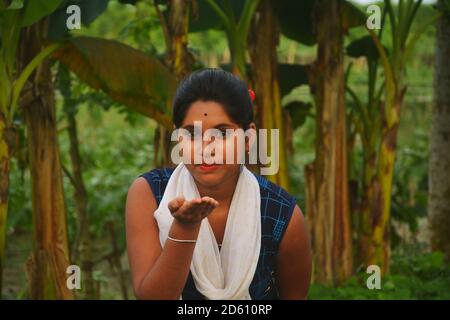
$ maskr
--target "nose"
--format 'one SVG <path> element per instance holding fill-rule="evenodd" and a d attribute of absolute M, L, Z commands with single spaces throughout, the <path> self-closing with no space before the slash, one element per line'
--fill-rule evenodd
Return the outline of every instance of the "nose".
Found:
<path fill-rule="evenodd" d="M 216 152 L 215 148 L 211 148 L 210 146 L 209 151 L 208 149 L 206 153 L 205 150 L 206 149 L 208 145 L 212 143 L 212 141 L 202 141 L 202 153 L 204 158 L 214 157 Z"/>

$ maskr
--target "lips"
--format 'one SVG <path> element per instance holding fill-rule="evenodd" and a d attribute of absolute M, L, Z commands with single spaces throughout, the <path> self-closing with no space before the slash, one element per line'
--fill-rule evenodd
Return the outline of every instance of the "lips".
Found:
<path fill-rule="evenodd" d="M 219 168 L 219 165 L 215 164 L 201 164 L 200 166 L 199 164 L 199 169 L 203 171 L 211 171 L 215 170 Z"/>

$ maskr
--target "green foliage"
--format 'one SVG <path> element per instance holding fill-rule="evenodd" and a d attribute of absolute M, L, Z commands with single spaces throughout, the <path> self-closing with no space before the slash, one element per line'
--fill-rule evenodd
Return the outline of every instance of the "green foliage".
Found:
<path fill-rule="evenodd" d="M 11 10 L 22 9 L 24 5 L 24 0 L 12 0 L 8 7 L 7 6 L 6 10 Z M 3 6 L 3 2 L 2 4 L 0 6 Z"/>
<path fill-rule="evenodd" d="M 302 85 L 308 85 L 308 66 L 297 64 L 278 63 L 278 75 L 280 90 L 281 97 L 283 97 L 293 90 L 293 89 Z"/>
<path fill-rule="evenodd" d="M 124 214 L 126 194 L 131 183 L 140 174 L 152 168 L 154 122 L 119 103 L 103 92 L 91 89 L 72 74 L 73 107 L 77 117 L 80 148 L 83 161 L 83 175 L 88 193 L 88 213 L 90 217 L 94 248 L 99 257 L 109 252 L 107 245 L 109 238 L 105 228 L 106 222 L 113 221 L 117 230 L 120 249 L 125 248 Z M 407 224 L 412 232 L 418 231 L 418 219 L 426 215 L 428 141 L 427 136 L 432 90 L 432 73 L 434 38 L 434 28 L 429 28 L 417 46 L 415 57 L 408 66 L 408 79 L 409 89 L 406 96 L 399 133 L 398 154 L 393 184 L 392 213 L 393 219 Z M 404 239 L 392 228 L 395 249 L 392 260 L 391 274 L 382 279 L 382 290 L 368 290 L 365 285 L 367 274 L 361 272 L 339 288 L 328 288 L 314 284 L 309 292 L 311 299 L 449 299 L 449 269 L 443 263 L 443 256 L 439 253 L 426 253 L 419 248 L 404 248 Z M 305 186 L 303 167 L 314 159 L 315 137 L 314 111 L 312 107 L 305 65 L 315 58 L 315 47 L 297 46 L 294 65 L 280 64 L 279 69 L 280 86 L 284 108 L 290 112 L 294 129 L 293 144 L 294 150 L 289 159 L 291 190 L 306 215 Z M 72 33 L 114 39 L 141 50 L 147 55 L 158 57 L 164 54 L 164 41 L 159 21 L 151 2 L 126 0 L 116 1 L 110 0 L 106 11 L 87 27 Z M 15 159 L 12 163 L 8 226 L 10 243 L 16 243 L 18 230 L 31 230 L 31 184 L 28 170 L 20 171 L 26 163 L 26 149 L 20 150 L 22 162 Z M 228 46 L 224 32 L 198 27 L 203 31 L 189 34 L 189 46 L 197 52 L 201 64 L 208 67 L 207 55 L 215 56 L 218 65 L 222 63 Z M 349 84 L 361 100 L 366 103 L 367 89 L 367 65 L 364 60 L 355 58 Z M 61 95 L 57 92 L 59 139 L 62 164 L 70 170 L 69 141 L 65 128 L 65 119 L 61 109 Z M 68 178 L 64 176 L 64 188 L 67 211 L 70 242 L 74 243 L 77 225 L 72 186 Z M 373 50 L 362 27 L 350 30 L 345 40 L 347 44 L 354 40 L 361 41 L 362 48 L 347 47 L 347 53 L 354 57 L 364 55 Z M 289 16 L 283 16 L 282 22 L 291 22 L 302 28 L 309 20 L 300 19 L 298 12 L 292 11 Z M 434 12 L 433 7 L 423 5 L 417 13 L 417 20 L 427 20 Z M 95 278 L 100 281 L 114 281 L 108 273 L 96 267 Z M 24 257 L 18 262 L 7 259 L 10 269 L 22 268 L 28 253 L 27 248 Z M 361 167 L 362 153 L 353 152 L 355 167 Z M 386 51 L 392 48 L 391 38 L 385 36 L 383 42 Z M 215 23 L 217 29 L 221 30 L 220 21 L 212 14 L 208 23 Z M 236 19 L 242 9 L 234 8 L 234 3 L 245 3 L 242 1 L 230 1 Z M 289 47 L 292 41 L 283 36 L 279 47 Z M 278 49 L 279 61 L 288 61 L 286 52 Z M 315 39 L 310 33 L 301 43 L 314 43 Z M 387 20 L 383 32 L 389 36 L 391 30 L 390 24 Z M 99 53 L 99 60 L 107 60 L 110 52 Z M 306 5 L 308 1 L 288 1 L 294 5 Z M 25 132 L 21 131 L 20 144 L 26 144 Z M 15 0 L 10 4 L 20 9 L 21 1 Z M 114 297 L 114 292 L 105 292 L 102 297 Z M 355 171 L 354 176 L 360 178 L 360 173 Z M 22 126 L 21 120 L 16 118 L 17 124 Z M 289 33 L 282 26 L 285 36 Z M 95 2 L 88 0 L 72 2 Z M 223 8 L 225 1 L 220 1 Z M 351 109 L 351 102 L 346 103 Z M 201 10 L 200 16 L 205 17 Z M 27 295 L 17 295 L 23 298 Z"/>
<path fill-rule="evenodd" d="M 26 0 L 25 3 L 25 9 L 22 22 L 22 26 L 29 26 L 37 21 L 53 12 L 57 7 L 61 4 L 62 0 L 50 0 L 42 1 L 30 0 Z"/>
<path fill-rule="evenodd" d="M 219 19 L 217 17 L 216 13 L 207 2 L 206 0 L 199 0 L 196 5 L 190 13 L 189 26 L 189 32 L 199 32 L 208 30 L 213 29 L 220 30 L 224 30 L 225 26 L 223 22 Z M 240 18 L 243 10 L 245 1 L 237 0 L 219 0 L 215 1 L 220 8 L 226 8 L 226 13 L 235 20 Z"/>
<path fill-rule="evenodd" d="M 31 200 L 31 182 L 28 170 L 24 171 L 19 170 L 19 162 L 14 158 L 11 165 L 10 185 L 11 185 L 9 192 L 9 211 L 7 225 L 7 232 L 13 232 L 17 229 L 31 230 L 32 224 L 32 215 Z"/>
<path fill-rule="evenodd" d="M 123 125 L 124 118 L 114 109 L 104 112 L 101 119 L 92 119 L 84 104 L 79 106 L 79 112 L 77 116 L 79 127 L 79 144 L 83 165 L 83 175 L 88 193 L 88 211 L 91 221 L 91 230 L 96 238 L 104 237 L 104 226 L 107 221 L 115 221 L 120 228 L 119 234 L 124 235 L 123 222 L 126 196 L 129 186 L 138 175 L 150 169 L 153 157 L 152 143 L 153 139 L 153 125 L 140 121 L 133 126 L 129 125 Z M 70 236 L 72 240 L 76 230 L 75 218 L 75 205 L 73 197 L 73 187 L 66 176 L 64 182 L 64 188 L 67 194 L 66 201 L 69 217 Z M 60 146 L 63 165 L 70 169 L 70 161 L 68 153 L 69 143 L 68 135 L 64 133 L 60 135 Z M 124 238 L 120 237 L 123 246 Z"/>
<path fill-rule="evenodd" d="M 123 40 L 144 52 L 152 56 L 163 56 L 162 47 L 166 47 L 163 38 L 160 27 L 161 23 L 160 20 L 155 11 L 155 8 L 149 4 L 144 2 L 136 3 L 135 11 L 135 15 L 130 17 L 126 20 L 129 22 L 120 30 L 119 35 L 120 40 Z"/>
<path fill-rule="evenodd" d="M 450 265 L 445 265 L 443 253 L 439 252 L 426 253 L 418 246 L 413 246 L 400 249 L 394 252 L 391 262 L 391 273 L 381 279 L 381 289 L 377 289 L 369 290 L 366 286 L 366 280 L 370 275 L 363 272 L 349 279 L 346 283 L 341 286 L 336 288 L 332 288 L 316 284 L 312 285 L 310 291 L 309 298 L 325 300 L 334 299 L 387 300 L 408 299 L 450 299 Z"/>
<path fill-rule="evenodd" d="M 367 58 L 367 60 L 372 61 L 377 61 L 379 57 L 379 54 L 373 41 L 370 36 L 365 36 L 355 40 L 349 44 L 346 48 L 346 54 L 351 57 L 357 58 L 362 56 Z"/>
<path fill-rule="evenodd" d="M 175 78 L 170 72 L 159 60 L 129 46 L 116 41 L 99 38 L 87 37 L 77 37 L 69 40 L 63 48 L 55 53 L 56 58 L 85 82 L 94 89 L 100 89 L 117 101 L 132 109 L 156 120 L 167 128 L 171 128 L 171 121 L 169 116 L 171 112 L 170 106 L 171 98 L 175 90 L 176 83 Z M 122 62 L 127 60 L 126 65 Z"/>
<path fill-rule="evenodd" d="M 106 10 L 109 0 L 65 0 L 61 2 L 61 3 L 57 10 L 56 10 L 50 15 L 49 22 L 49 38 L 53 40 L 57 40 L 63 37 L 68 34 L 68 30 L 66 26 L 66 22 L 68 15 L 66 11 L 67 7 L 71 5 L 75 5 L 79 6 L 81 14 L 80 19 L 82 24 L 86 26 L 95 20 L 100 14 Z"/>
<path fill-rule="evenodd" d="M 311 103 L 307 103 L 300 101 L 294 101 L 283 107 L 289 112 L 291 120 L 293 130 L 301 126 L 305 123 L 307 117 L 311 115 L 312 104 Z"/>
<path fill-rule="evenodd" d="M 418 231 L 418 218 L 426 216 L 428 191 L 428 135 L 423 129 L 416 129 L 413 133 L 413 141 L 411 145 L 402 147 L 398 150 L 394 176 L 392 195 L 392 217 L 396 220 L 406 223 L 409 227 L 410 231 L 414 233 Z"/>
<path fill-rule="evenodd" d="M 278 15 L 282 34 L 287 37 L 306 45 L 314 45 L 316 42 L 316 29 L 315 10 L 318 10 L 316 0 L 306 0 L 298 1 L 284 0 L 274 1 L 275 6 L 275 10 Z M 359 8 L 348 1 L 342 1 L 342 17 L 341 21 L 343 30 L 347 30 L 354 27 L 358 27 L 364 25 L 366 19 L 365 15 Z"/>

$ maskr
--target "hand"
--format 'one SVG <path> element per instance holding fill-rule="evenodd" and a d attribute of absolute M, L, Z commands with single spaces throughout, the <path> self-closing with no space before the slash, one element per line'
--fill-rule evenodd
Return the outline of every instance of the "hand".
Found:
<path fill-rule="evenodd" d="M 218 202 L 214 199 L 206 196 L 201 198 L 196 198 L 189 201 L 185 200 L 183 197 L 179 197 L 172 200 L 168 203 L 168 207 L 173 217 L 183 224 L 195 225 L 201 222 L 202 219 L 206 217 L 212 212 L 214 208 L 218 206 Z"/>

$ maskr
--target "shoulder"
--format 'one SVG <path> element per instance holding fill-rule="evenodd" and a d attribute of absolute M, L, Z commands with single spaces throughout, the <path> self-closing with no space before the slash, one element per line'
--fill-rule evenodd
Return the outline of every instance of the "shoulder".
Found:
<path fill-rule="evenodd" d="M 261 204 L 262 232 L 264 236 L 270 236 L 273 240 L 276 247 L 282 239 L 296 207 L 298 208 L 295 197 L 290 194 L 283 188 L 265 178 L 265 177 L 255 174 L 260 187 Z"/>
<path fill-rule="evenodd" d="M 139 176 L 138 180 L 142 178 L 146 181 L 148 186 L 149 186 L 155 200 L 158 205 L 161 200 L 165 189 L 167 185 L 171 175 L 175 168 L 165 167 L 167 168 L 156 168 L 148 171 L 144 173 Z"/>
<path fill-rule="evenodd" d="M 299 207 L 296 206 L 291 220 L 279 247 L 276 264 L 277 276 L 276 282 L 278 283 L 279 294 L 281 299 L 306 299 L 311 278 L 312 260 L 312 253 L 308 230 L 304 217 Z"/>
<path fill-rule="evenodd" d="M 261 194 L 261 198 L 262 202 L 266 201 L 268 203 L 275 203 L 283 207 L 288 207 L 290 215 L 293 211 L 296 204 L 296 200 L 294 196 L 293 196 L 283 188 L 265 178 L 265 177 L 255 174 L 254 174 L 257 180 L 260 187 Z"/>
<path fill-rule="evenodd" d="M 152 169 L 140 175 L 140 177 L 142 177 L 149 182 L 160 181 L 167 181 L 171 178 L 170 177 L 174 170 L 174 168 L 171 168 L 168 167 L 164 168 L 158 168 Z"/>

